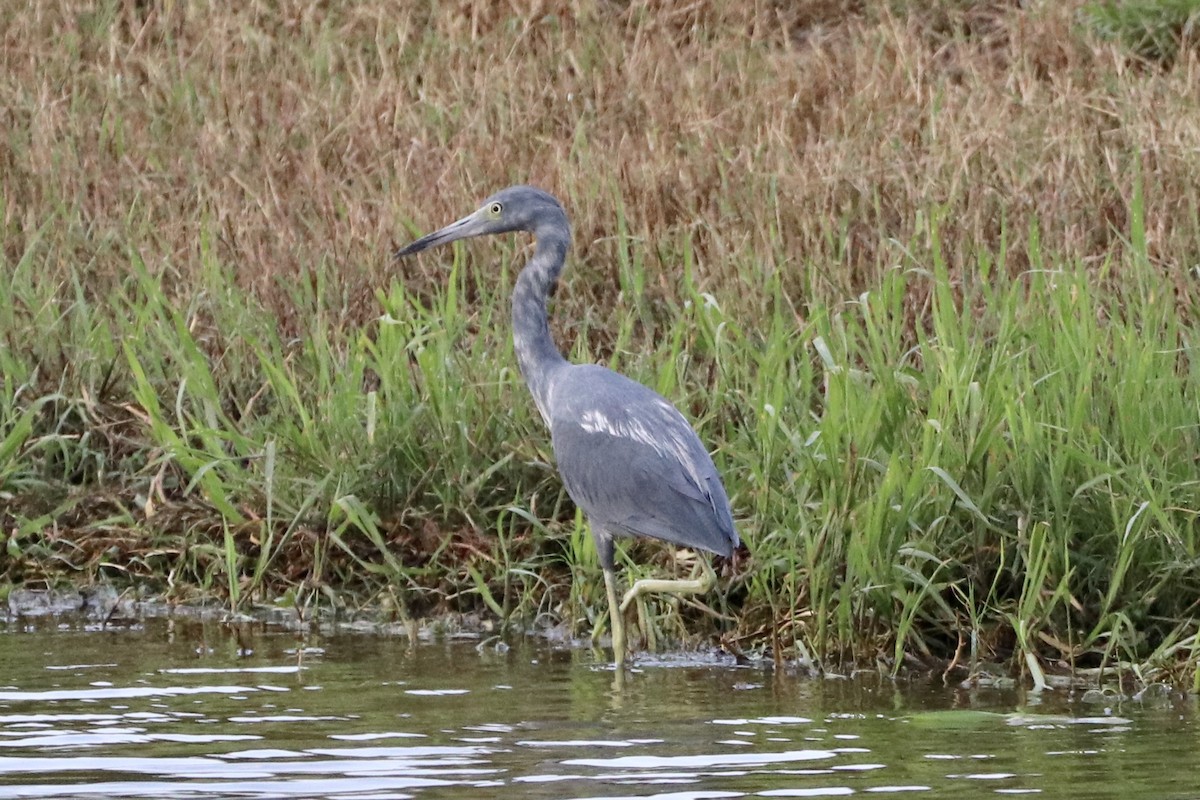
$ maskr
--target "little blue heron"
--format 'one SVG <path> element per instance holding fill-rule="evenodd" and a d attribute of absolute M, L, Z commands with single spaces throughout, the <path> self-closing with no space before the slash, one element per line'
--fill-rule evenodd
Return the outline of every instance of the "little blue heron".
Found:
<path fill-rule="evenodd" d="M 557 198 L 537 188 L 517 185 L 493 194 L 473 213 L 402 248 L 397 258 L 468 237 L 522 231 L 534 234 L 536 249 L 517 279 L 512 299 L 513 337 L 520 370 L 543 420 L 550 429 L 557 465 L 568 494 L 588 518 L 604 573 L 616 667 L 620 671 L 626 658 L 623 613 L 635 598 L 650 591 L 693 595 L 711 590 L 716 576 L 704 563 L 704 576 L 693 580 L 641 580 L 633 585 L 617 605 L 614 570 L 614 535 L 645 536 L 730 557 L 739 545 L 727 495 L 712 460 L 688 422 L 672 404 L 651 389 L 599 365 L 574 365 L 562 357 L 550 335 L 546 302 L 561 273 L 572 235 L 567 217 Z"/>

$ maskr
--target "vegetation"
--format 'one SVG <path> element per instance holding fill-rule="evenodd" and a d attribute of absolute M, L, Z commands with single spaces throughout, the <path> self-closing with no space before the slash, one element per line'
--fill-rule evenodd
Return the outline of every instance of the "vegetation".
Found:
<path fill-rule="evenodd" d="M 269 600 L 303 608 L 389 605 L 401 617 L 470 609 L 585 631 L 605 607 L 599 568 L 586 531 L 554 475 L 548 438 L 517 376 L 506 304 L 526 243 L 493 240 L 396 264 L 393 246 L 459 216 L 500 185 L 535 182 L 562 197 L 575 224 L 576 248 L 553 310 L 556 338 L 574 360 L 607 362 L 675 399 L 714 450 L 752 556 L 709 602 L 651 608 L 645 636 L 723 633 L 727 645 L 834 664 L 937 665 L 956 679 L 997 662 L 1027 672 L 1097 669 L 1200 688 L 1200 498 L 1197 339 L 1200 161 L 1196 54 L 1181 45 L 1168 63 L 1147 60 L 1096 24 L 1095 5 L 956 1 L 745 3 L 486 2 L 330 5 L 255 1 L 227 6 L 58 1 L 2 11 L 0 192 L 0 578 L 9 584 L 68 579 L 144 586 L 180 601 L 216 593 L 234 609 Z M 628 577 L 688 569 L 661 546 L 629 542 L 622 559 Z"/>
<path fill-rule="evenodd" d="M 1168 64 L 1174 60 L 1182 46 L 1194 46 L 1196 25 L 1200 22 L 1200 2 L 1193 0 L 1107 0 L 1107 2 L 1089 4 L 1083 8 L 1084 19 L 1092 30 L 1111 39 L 1118 40 L 1138 55 L 1148 60 Z"/>

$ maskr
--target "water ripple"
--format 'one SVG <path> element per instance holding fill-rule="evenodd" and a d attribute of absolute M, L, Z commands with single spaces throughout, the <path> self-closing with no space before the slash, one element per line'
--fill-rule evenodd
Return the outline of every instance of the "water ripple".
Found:
<path fill-rule="evenodd" d="M 876 694 L 841 684 L 769 679 L 746 681 L 747 672 L 707 662 L 646 662 L 615 692 L 611 673 L 576 655 L 477 652 L 470 643 L 410 647 L 390 639 L 322 639 L 319 658 L 297 666 L 295 636 L 223 643 L 221 629 L 194 636 L 165 637 L 152 622 L 142 633 L 66 636 L 0 642 L 7 688 L 0 692 L 0 798 L 69 798 L 332 797 L 358 800 L 548 797 L 678 800 L 841 796 L 849 794 L 1047 794 L 1074 799 L 1104 795 L 1192 798 L 1188 770 L 1163 769 L 1163 763 L 1188 763 L 1200 742 L 1188 711 L 1149 720 L 1132 709 L 1106 716 L 1046 699 L 1016 715 L 1017 696 L 1005 694 L 1003 703 L 966 717 L 941 713 L 949 695 L 922 700 L 891 685 Z M 919 715 L 896 710 L 921 701 L 934 707 Z M 1126 791 L 1119 783 L 1141 764 L 1140 778 Z M 260 685 L 251 675 L 275 676 Z"/>

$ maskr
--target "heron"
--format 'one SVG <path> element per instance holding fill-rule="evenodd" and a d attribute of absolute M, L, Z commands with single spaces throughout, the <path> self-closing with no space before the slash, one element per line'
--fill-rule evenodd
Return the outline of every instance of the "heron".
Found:
<path fill-rule="evenodd" d="M 618 604 L 614 560 L 614 538 L 639 535 L 730 558 L 739 545 L 728 497 L 712 459 L 688 421 L 674 405 L 652 389 L 598 364 L 572 364 L 561 355 L 549 331 L 547 301 L 561 274 L 571 242 L 571 227 L 562 205 L 553 195 L 532 186 L 516 185 L 492 194 L 472 213 L 401 248 L 396 255 L 399 259 L 438 245 L 483 235 L 528 232 L 535 238 L 534 252 L 519 274 L 512 295 L 512 332 L 519 369 L 541 417 L 549 429 L 558 470 L 569 496 L 582 511 L 590 527 L 604 575 L 615 667 L 619 674 L 626 662 L 624 612 L 637 597 L 650 593 L 703 594 L 713 589 L 716 573 L 702 561 L 702 577 L 686 580 L 637 580 Z"/>

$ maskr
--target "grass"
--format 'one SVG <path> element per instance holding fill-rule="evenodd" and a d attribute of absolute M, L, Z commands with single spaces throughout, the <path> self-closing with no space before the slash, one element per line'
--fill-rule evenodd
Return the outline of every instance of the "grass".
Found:
<path fill-rule="evenodd" d="M 1136 0 L 1108 1 L 1085 5 L 1082 11 L 1083 18 L 1092 29 L 1104 37 L 1122 42 L 1125 47 L 1148 62 L 1170 64 L 1176 57 L 1181 46 L 1193 46 L 1195 25 L 1200 18 L 1200 5 L 1193 0 L 1155 0 L 1151 2 Z"/>
<path fill-rule="evenodd" d="M 701 2 L 679 9 L 582 3 L 560 11 L 543 4 L 328 8 L 256 3 L 216 11 L 183 5 L 43 3 L 38 14 L 3 12 L 0 174 L 0 520 L 6 541 L 0 576 L 7 584 L 69 578 L 145 585 L 179 600 L 217 594 L 235 610 L 268 600 L 311 608 L 380 606 L 403 618 L 474 610 L 523 624 L 603 625 L 603 585 L 588 535 L 555 475 L 548 437 L 515 371 L 506 304 L 526 243 L 490 240 L 396 264 L 393 245 L 460 216 L 495 187 L 523 180 L 563 197 L 575 225 L 576 250 L 553 311 L 556 339 L 573 360 L 603 362 L 659 389 L 693 419 L 724 475 L 753 565 L 703 602 L 652 606 L 644 636 L 670 640 L 722 631 L 729 645 L 820 661 L 947 670 L 948 675 L 1063 672 L 1200 686 L 1200 573 L 1195 268 L 1200 248 L 1195 55 L 1185 46 L 1154 68 L 1095 21 L 1094 5 L 937 1 L 873 4 L 813 0 L 790 8 Z M 629 542 L 620 557 L 627 577 L 689 570 L 655 544 Z"/>

